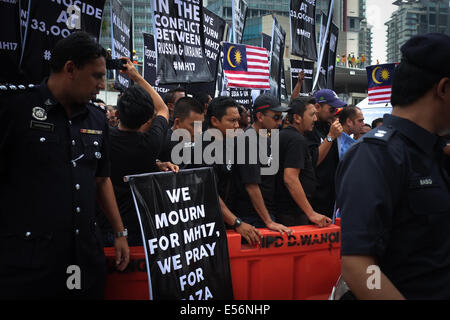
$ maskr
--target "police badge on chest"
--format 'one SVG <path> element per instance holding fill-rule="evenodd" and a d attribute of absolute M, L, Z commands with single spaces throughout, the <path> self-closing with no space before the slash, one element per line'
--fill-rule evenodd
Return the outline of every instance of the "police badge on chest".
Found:
<path fill-rule="evenodd" d="M 44 121 L 47 119 L 47 113 L 45 109 L 41 107 L 34 107 L 32 110 L 32 117 L 37 120 Z"/>

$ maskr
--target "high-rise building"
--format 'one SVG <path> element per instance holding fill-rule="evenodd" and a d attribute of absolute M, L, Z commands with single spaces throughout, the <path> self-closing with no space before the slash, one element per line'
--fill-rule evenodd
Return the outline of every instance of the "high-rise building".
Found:
<path fill-rule="evenodd" d="M 371 61 L 371 48 L 372 35 L 370 27 L 367 23 L 366 16 L 366 0 L 347 0 L 343 2 L 344 21 L 342 27 L 343 35 L 346 39 L 342 39 L 341 45 L 345 44 L 345 48 L 341 46 L 341 47 L 337 49 L 345 50 L 345 54 L 357 57 L 360 57 L 364 54 L 369 65 Z"/>
<path fill-rule="evenodd" d="M 143 38 L 142 33 L 152 33 L 152 9 L 150 0 L 119 0 L 123 7 L 133 16 L 131 29 L 133 33 L 133 48 L 136 52 L 139 62 L 142 62 L 143 56 Z M 105 3 L 101 37 L 100 42 L 106 48 L 111 48 L 111 21 L 110 0 L 106 0 Z"/>
<path fill-rule="evenodd" d="M 387 27 L 387 62 L 400 62 L 401 58 L 401 54 L 400 49 L 403 44 L 414 35 L 435 32 L 450 34 L 450 25 L 449 0 L 398 0 L 392 3 L 399 7 L 392 15 L 390 20 L 385 23 Z"/>

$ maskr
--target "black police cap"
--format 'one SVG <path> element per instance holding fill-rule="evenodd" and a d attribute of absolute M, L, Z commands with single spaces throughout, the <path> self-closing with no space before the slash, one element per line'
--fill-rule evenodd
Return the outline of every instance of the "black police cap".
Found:
<path fill-rule="evenodd" d="M 414 36 L 410 39 L 400 48 L 403 55 L 403 60 L 410 64 L 430 72 L 433 73 L 446 76 L 450 76 L 450 36 L 440 33 L 431 33 L 427 34 Z"/>

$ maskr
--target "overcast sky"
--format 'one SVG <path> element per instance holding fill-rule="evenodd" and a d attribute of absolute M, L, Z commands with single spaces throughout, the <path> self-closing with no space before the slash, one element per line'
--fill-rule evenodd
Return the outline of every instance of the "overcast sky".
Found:
<path fill-rule="evenodd" d="M 383 24 L 391 18 L 392 12 L 396 10 L 398 7 L 392 4 L 393 0 L 366 0 L 366 7 L 367 5 L 366 14 L 368 24 L 372 26 L 372 63 L 375 65 L 377 58 L 381 64 L 386 62 L 386 31 L 387 27 Z"/>

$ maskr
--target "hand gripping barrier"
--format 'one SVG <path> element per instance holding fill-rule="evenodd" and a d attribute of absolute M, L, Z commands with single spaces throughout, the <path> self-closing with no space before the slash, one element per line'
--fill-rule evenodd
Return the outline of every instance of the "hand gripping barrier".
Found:
<path fill-rule="evenodd" d="M 252 247 L 241 243 L 241 235 L 233 231 L 227 231 L 230 264 L 235 300 L 300 300 L 327 299 L 340 274 L 340 244 L 341 236 L 340 227 L 332 225 L 323 229 L 309 225 L 305 226 L 290 227 L 294 232 L 289 236 L 265 229 L 259 229 L 263 237 L 260 246 Z M 108 270 L 106 282 L 105 299 L 136 300 L 149 299 L 144 247 L 130 247 L 130 264 L 124 272 L 118 272 L 115 268 L 114 255 L 114 248 L 105 248 Z"/>

